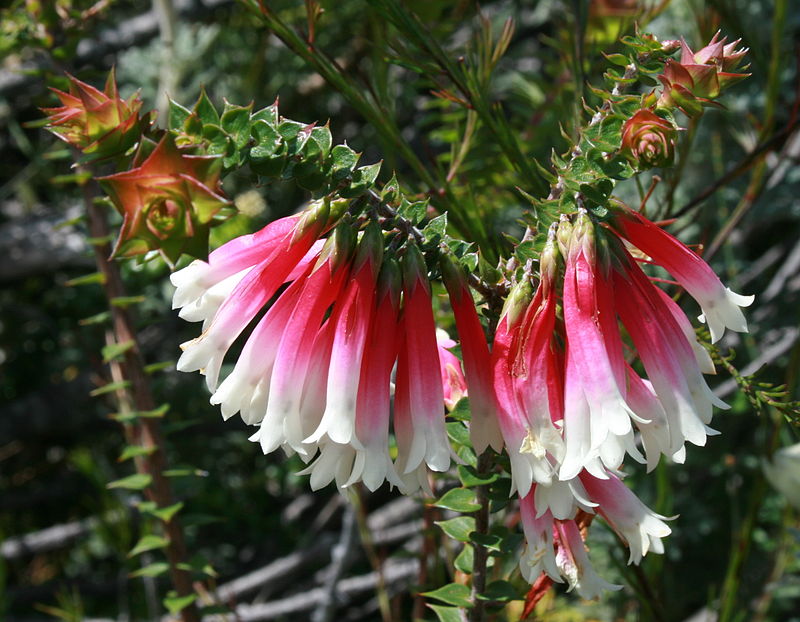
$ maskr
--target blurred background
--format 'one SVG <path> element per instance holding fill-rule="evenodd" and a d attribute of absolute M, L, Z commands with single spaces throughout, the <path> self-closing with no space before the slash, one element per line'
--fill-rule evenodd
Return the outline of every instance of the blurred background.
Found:
<path fill-rule="evenodd" d="M 603 87 L 604 58 L 635 25 L 664 39 L 684 38 L 697 50 L 718 30 L 750 48 L 750 78 L 726 92 L 723 109 L 711 109 L 682 133 L 678 167 L 662 173 L 647 208 L 651 217 L 678 218 L 674 228 L 685 242 L 702 244 L 715 269 L 735 292 L 756 295 L 747 336 L 728 333 L 719 350 L 728 360 L 710 384 L 733 408 L 716 414 L 713 426 L 722 433 L 702 448 L 690 447 L 685 465 L 662 464 L 649 477 L 630 466 L 632 487 L 651 508 L 674 519 L 664 556 L 648 556 L 640 569 L 627 567 L 625 551 L 610 531 L 597 523 L 590 535 L 591 556 L 601 576 L 627 587 L 588 604 L 556 587 L 539 606 L 536 620 L 709 621 L 720 600 L 733 603 L 721 620 L 800 621 L 800 536 L 797 512 L 765 478 L 763 467 L 777 449 L 799 442 L 796 416 L 767 402 L 797 400 L 800 359 L 800 156 L 799 105 L 800 11 L 793 0 L 483 0 L 406 0 L 453 58 L 474 53 L 483 20 L 498 34 L 507 18 L 515 20 L 514 36 L 487 86 L 529 158 L 547 165 L 551 151 L 568 148 L 558 126 L 571 135 L 584 119 L 581 100 L 593 101 L 590 86 Z M 103 290 L 84 276 L 95 270 L 69 154 L 63 143 L 29 124 L 42 117 L 38 107 L 57 105 L 47 85 L 65 88 L 64 69 L 99 87 L 113 65 L 124 97 L 140 88 L 146 109 L 163 107 L 162 92 L 189 107 L 204 86 L 212 100 L 265 107 L 279 97 L 281 113 L 297 121 L 330 121 L 335 140 L 362 152 L 362 164 L 383 160 L 386 179 L 393 171 L 412 188 L 422 188 L 418 172 L 334 89 L 239 2 L 221 0 L 17 0 L 0 11 L 0 523 L 0 620 L 159 619 L 165 578 L 128 576 L 157 559 L 156 551 L 128 557 L 143 529 L 136 491 L 107 488 L 106 483 L 132 473 L 131 463 L 117 460 L 125 443 L 106 386 L 112 380 L 101 354 L 106 337 Z M 192 565 L 227 605 L 249 604 L 251 615 L 239 619 L 312 620 L 321 602 L 336 620 L 382 620 L 388 607 L 394 621 L 411 620 L 414 592 L 444 580 L 447 566 L 436 554 L 440 535 L 431 523 L 440 515 L 385 488 L 372 495 L 361 494 L 353 511 L 332 487 L 311 495 L 297 459 L 262 454 L 239 419 L 224 424 L 199 377 L 174 371 L 179 344 L 195 336 L 197 330 L 170 310 L 171 286 L 163 262 L 123 263 L 143 350 L 158 402 L 171 404 L 163 421 L 175 495 L 186 503 L 182 514 Z M 443 87 L 366 0 L 329 0 L 315 30 L 315 44 L 381 101 L 424 167 L 446 171 L 466 123 L 463 108 L 431 92 Z M 459 172 L 458 199 L 474 203 L 494 238 L 521 231 L 516 221 L 526 203 L 514 189 L 527 183 L 480 126 Z M 296 210 L 309 197 L 289 183 L 255 188 L 247 175 L 233 174 L 223 184 L 241 213 L 212 233 L 212 247 Z M 365 542 L 351 545 L 333 606 L 330 577 L 345 530 L 354 520 Z M 287 23 L 305 29 L 307 5 L 297 0 L 266 2 Z M 635 206 L 653 176 L 621 185 L 617 194 Z M 777 470 L 785 475 L 800 471 L 800 459 L 786 459 Z M 519 607 L 512 604 L 496 615 L 498 620 L 518 620 Z M 167 28 L 159 20 L 165 1 L 173 13 Z M 388 560 L 376 591 L 375 561 Z"/>

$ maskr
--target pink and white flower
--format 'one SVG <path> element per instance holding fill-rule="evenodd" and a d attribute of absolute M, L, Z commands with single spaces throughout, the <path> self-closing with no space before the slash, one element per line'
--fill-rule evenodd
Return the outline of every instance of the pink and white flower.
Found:
<path fill-rule="evenodd" d="M 707 263 L 684 244 L 658 226 L 635 211 L 626 208 L 617 211 L 611 223 L 614 228 L 631 243 L 668 271 L 700 305 L 702 313 L 699 317 L 700 321 L 707 323 L 711 333 L 712 343 L 716 343 L 723 335 L 726 328 L 739 332 L 747 332 L 747 324 L 741 309 L 752 304 L 755 296 L 742 296 L 725 287 Z"/>

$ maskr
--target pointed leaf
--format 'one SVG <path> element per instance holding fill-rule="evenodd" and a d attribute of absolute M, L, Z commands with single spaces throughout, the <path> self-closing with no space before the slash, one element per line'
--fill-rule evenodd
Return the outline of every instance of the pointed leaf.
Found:
<path fill-rule="evenodd" d="M 165 537 L 152 534 L 147 535 L 143 536 L 131 550 L 128 554 L 129 559 L 130 558 L 147 551 L 163 548 L 169 544 L 169 540 Z"/>
<path fill-rule="evenodd" d="M 464 516 L 442 521 L 436 521 L 436 523 L 449 537 L 462 542 L 468 542 L 470 539 L 470 534 L 475 531 L 475 518 Z"/>
<path fill-rule="evenodd" d="M 169 570 L 169 564 L 165 562 L 155 562 L 130 573 L 128 576 L 131 578 L 142 577 L 156 577 L 163 574 Z"/>
<path fill-rule="evenodd" d="M 455 488 L 448 491 L 438 500 L 433 505 L 437 507 L 448 509 L 461 513 L 467 513 L 476 511 L 482 508 L 476 501 L 476 495 L 473 491 L 463 488 Z"/>
<path fill-rule="evenodd" d="M 132 490 L 142 490 L 150 485 L 153 477 L 148 474 L 138 473 L 133 475 L 110 482 L 105 486 L 109 489 L 114 489 L 118 488 Z"/>
<path fill-rule="evenodd" d="M 432 591 L 424 592 L 421 595 L 441 601 L 458 607 L 471 608 L 472 604 L 470 601 L 470 588 L 465 585 L 455 583 L 451 583 Z"/>
<path fill-rule="evenodd" d="M 171 614 L 176 614 L 195 602 L 197 598 L 197 594 L 192 594 L 185 596 L 178 596 L 176 592 L 170 591 L 163 601 L 164 605 Z"/>

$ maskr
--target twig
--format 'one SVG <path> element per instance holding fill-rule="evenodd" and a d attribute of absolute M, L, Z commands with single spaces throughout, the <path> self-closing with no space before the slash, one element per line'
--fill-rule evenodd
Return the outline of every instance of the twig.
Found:
<path fill-rule="evenodd" d="M 473 606 L 469 612 L 469 622 L 483 622 L 485 618 L 485 601 L 480 598 L 485 590 L 487 579 L 488 549 L 478 542 L 473 542 L 473 561 L 471 599 Z M 481 535 L 488 535 L 489 527 L 489 509 L 488 486 L 484 484 L 476 487 L 476 503 L 482 507 L 475 514 L 475 533 Z M 479 477 L 484 477 L 490 472 L 492 465 L 491 451 L 487 450 L 479 456 L 476 470 Z"/>
<path fill-rule="evenodd" d="M 337 586 L 352 561 L 354 549 L 354 543 L 357 536 L 357 527 L 354 508 L 349 504 L 345 510 L 343 518 L 339 542 L 334 547 L 332 553 L 332 562 L 328 570 L 325 584 L 322 589 L 322 596 L 319 603 L 319 607 L 315 609 L 311 617 L 312 622 L 329 622 L 333 619 L 337 605 L 336 596 Z"/>
<path fill-rule="evenodd" d="M 118 264 L 108 260 L 111 251 L 109 243 L 93 244 L 98 270 L 104 275 L 104 290 L 109 303 L 113 327 L 117 343 L 131 343 L 132 347 L 125 351 L 120 362 L 124 377 L 131 382 L 131 395 L 134 407 L 141 412 L 154 410 L 155 406 L 132 318 L 125 308 L 114 304 L 113 300 L 127 297 Z M 134 430 L 138 444 L 152 452 L 134 459 L 138 472 L 151 476 L 151 483 L 145 490 L 145 494 L 161 508 L 172 506 L 174 502 L 170 481 L 163 473 L 166 467 L 164 444 L 158 418 L 145 417 L 140 419 Z M 170 576 L 178 596 L 187 596 L 193 593 L 191 578 L 188 572 L 180 567 L 187 559 L 183 533 L 179 518 L 175 515 L 168 521 L 160 521 L 169 543 L 165 546 L 165 552 L 170 568 Z M 94 193 L 90 184 L 83 184 L 83 196 L 88 216 L 90 235 L 97 240 L 108 240 L 110 233 L 105 212 L 94 201 Z M 185 622 L 196 622 L 200 620 L 197 607 L 191 604 L 181 611 L 181 619 Z"/>

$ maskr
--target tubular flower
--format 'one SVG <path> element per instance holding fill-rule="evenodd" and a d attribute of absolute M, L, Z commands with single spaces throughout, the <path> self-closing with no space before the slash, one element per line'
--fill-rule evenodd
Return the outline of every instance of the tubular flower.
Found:
<path fill-rule="evenodd" d="M 208 242 L 208 233 L 213 217 L 230 203 L 220 192 L 219 176 L 221 161 L 215 157 L 185 155 L 177 148 L 169 135 L 165 135 L 141 164 L 130 170 L 99 178 L 115 206 L 124 219 L 114 251 L 114 255 L 133 256 L 157 249 L 172 263 L 184 252 L 197 256 L 204 255 Z"/>
<path fill-rule="evenodd" d="M 184 344 L 178 370 L 201 371 L 225 419 L 239 413 L 245 423 L 259 427 L 251 437 L 267 454 L 281 446 L 287 454 L 297 453 L 309 466 L 301 473 L 308 473 L 313 490 L 334 481 L 343 488 L 362 480 L 372 491 L 386 481 L 408 493 L 427 484 L 427 468 L 443 471 L 450 465 L 450 449 L 444 426 L 444 394 L 429 285 L 423 257 L 416 248 L 407 248 L 402 274 L 395 259 L 383 256 L 384 235 L 374 222 L 357 234 L 351 222 L 340 222 L 348 201 L 317 201 L 303 213 L 274 222 L 255 234 L 238 238 L 211 253 L 208 262 L 196 261 L 171 277 L 177 288 L 172 303 L 186 320 L 204 322 L 201 336 Z M 264 308 L 265 312 L 252 330 L 231 373 L 219 383 L 220 368 L 231 345 Z M 389 455 L 392 371 L 397 363 L 394 431 L 398 440 L 398 472 Z"/>
<path fill-rule="evenodd" d="M 448 292 L 460 340 L 468 393 L 470 402 L 470 435 L 473 446 L 478 454 L 483 453 L 489 445 L 499 453 L 503 447 L 503 440 L 498 424 L 492 384 L 491 357 L 487 341 L 462 269 L 443 253 L 441 264 L 443 279 Z"/>
<path fill-rule="evenodd" d="M 614 309 L 611 286 L 606 271 L 598 263 L 594 228 L 586 213 L 580 213 L 568 240 L 569 244 L 564 279 L 563 302 L 566 342 L 565 397 L 564 432 L 566 452 L 559 476 L 566 480 L 574 478 L 583 467 L 603 478 L 604 468 L 618 469 L 626 451 L 639 460 L 640 455 L 634 444 L 631 420 L 642 420 L 632 409 L 626 399 L 627 391 L 622 343 Z"/>
<path fill-rule="evenodd" d="M 613 474 L 607 472 L 602 480 L 583 470 L 578 477 L 589 502 L 580 506 L 585 514 L 561 517 L 542 507 L 534 491 L 520 499 L 520 512 L 526 544 L 520 563 L 520 569 L 525 579 L 532 584 L 542 572 L 558 583 L 567 581 L 570 590 L 576 588 L 583 598 L 594 598 L 605 589 L 620 589 L 604 581 L 593 570 L 583 544 L 580 525 L 591 514 L 600 514 L 626 543 L 630 551 L 629 562 L 638 564 L 649 551 L 663 553 L 662 539 L 672 532 L 659 516 L 651 511 Z"/>
<path fill-rule="evenodd" d="M 119 97 L 113 69 L 109 74 L 103 92 L 69 75 L 69 93 L 53 89 L 63 106 L 41 109 L 49 118 L 48 129 L 54 134 L 83 152 L 85 163 L 120 155 L 136 144 L 149 121 L 147 118 L 140 118 L 139 113 L 142 103 L 136 92 L 127 101 Z"/>
<path fill-rule="evenodd" d="M 460 362 L 457 356 L 449 350 L 457 344 L 443 329 L 437 329 L 436 333 L 437 339 L 437 345 L 439 356 L 441 377 L 444 394 L 444 403 L 447 410 L 451 411 L 462 398 L 467 396 L 467 386 Z"/>
<path fill-rule="evenodd" d="M 655 114 L 652 110 L 644 108 L 638 111 L 624 123 L 622 130 L 622 148 L 629 158 L 636 163 L 643 169 L 658 166 L 667 166 L 672 163 L 674 156 L 676 128 L 673 123 Z"/>
<path fill-rule="evenodd" d="M 445 471 L 449 466 L 451 453 L 444 425 L 444 399 L 430 289 L 426 274 L 424 259 L 416 246 L 410 245 L 403 259 L 403 336 L 397 365 L 394 424 L 398 447 L 397 466 L 409 488 L 415 488 L 417 483 L 424 485 L 425 465 L 435 471 Z"/>
<path fill-rule="evenodd" d="M 699 318 L 701 322 L 706 322 L 711 333 L 712 343 L 716 343 L 722 336 L 726 328 L 739 332 L 747 332 L 747 324 L 740 308 L 751 305 L 755 297 L 739 295 L 726 288 L 706 262 L 681 242 L 642 215 L 628 208 L 620 208 L 615 212 L 610 224 L 619 234 L 669 272 L 678 282 L 700 305 L 702 313 Z"/>
<path fill-rule="evenodd" d="M 177 287 L 172 306 L 190 308 L 188 320 L 205 322 L 201 336 L 182 345 L 183 353 L 177 364 L 180 371 L 203 371 L 209 390 L 217 391 L 220 367 L 226 352 L 239 335 L 304 261 L 317 262 L 320 253 L 307 257 L 318 238 L 336 222 L 347 203 L 330 204 L 320 200 L 303 214 L 273 223 L 259 233 L 232 241 L 210 255 L 208 263 L 197 261 L 172 275 L 172 281 Z M 305 279 L 299 279 L 295 291 L 305 284 Z"/>
<path fill-rule="evenodd" d="M 740 64 L 748 49 L 735 49 L 741 40 L 726 44 L 726 38 L 720 39 L 718 31 L 709 43 L 697 52 L 693 52 L 683 39 L 681 42 L 681 61 L 668 60 L 663 74 L 658 76 L 664 87 L 658 102 L 659 107 L 677 107 L 690 116 L 698 115 L 702 110 L 702 105 L 717 97 L 724 88 L 747 77 L 747 73 L 732 73 Z"/>

